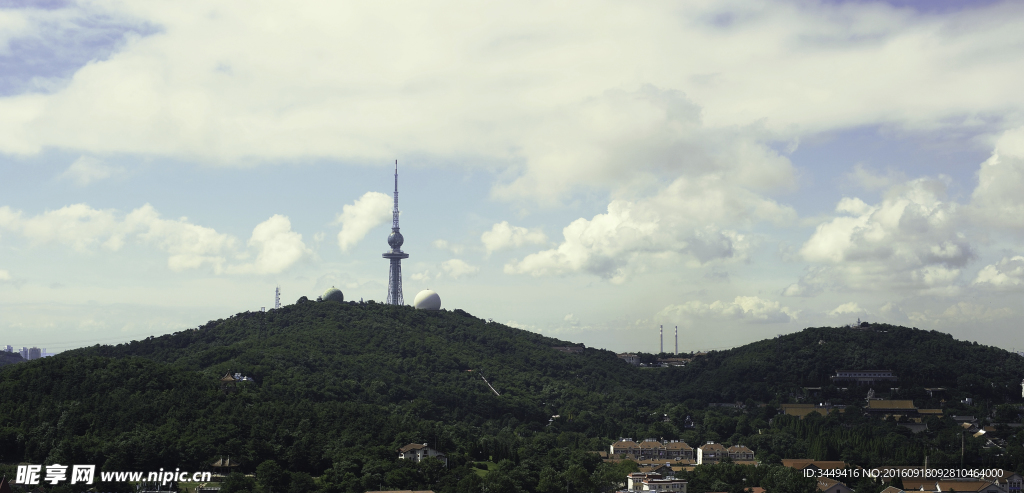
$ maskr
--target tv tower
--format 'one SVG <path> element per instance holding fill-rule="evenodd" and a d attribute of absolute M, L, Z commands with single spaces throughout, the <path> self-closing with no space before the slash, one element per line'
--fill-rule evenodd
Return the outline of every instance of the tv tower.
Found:
<path fill-rule="evenodd" d="M 397 185 L 398 176 L 396 159 L 395 164 L 395 183 L 392 233 L 388 236 L 388 244 L 392 247 L 390 251 L 384 253 L 382 257 L 390 260 L 389 286 L 388 289 L 387 304 L 396 305 L 404 305 L 401 270 L 401 260 L 409 257 L 409 255 L 401 251 L 401 247 L 404 243 L 404 239 L 399 230 L 398 188 Z"/>

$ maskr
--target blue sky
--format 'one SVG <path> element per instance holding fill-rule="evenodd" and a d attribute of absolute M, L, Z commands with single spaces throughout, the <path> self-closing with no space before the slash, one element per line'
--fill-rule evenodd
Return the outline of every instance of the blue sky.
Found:
<path fill-rule="evenodd" d="M 399 160 L 406 299 L 429 287 L 440 294 L 443 306 L 544 334 L 619 351 L 657 351 L 658 326 L 679 327 L 681 350 L 725 348 L 813 326 L 849 324 L 859 318 L 936 330 L 1009 349 L 1024 349 L 1018 324 L 1024 281 L 1024 122 L 1022 6 L 1006 2 L 576 2 L 507 6 L 454 1 L 428 7 L 415 2 L 338 5 L 336 2 L 50 2 L 0 2 L 0 343 L 56 350 L 164 334 L 272 304 L 275 285 L 286 304 L 336 285 L 348 299 L 386 299 L 387 261 L 381 258 L 389 228 L 393 162 Z"/>

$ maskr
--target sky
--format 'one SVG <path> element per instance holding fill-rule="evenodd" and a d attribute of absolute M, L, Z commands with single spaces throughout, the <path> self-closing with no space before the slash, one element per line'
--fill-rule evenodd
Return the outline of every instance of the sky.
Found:
<path fill-rule="evenodd" d="M 398 161 L 405 301 L 427 288 L 439 293 L 444 307 L 569 341 L 617 351 L 659 352 L 659 326 L 665 326 L 664 349 L 671 353 L 677 326 L 680 351 L 723 349 L 812 327 L 870 321 L 917 327 L 1012 350 L 1023 350 L 1024 287 L 1024 5 L 1016 2 L 902 1 L 624 1 L 496 2 L 59 1 L 0 1 L 0 345 L 40 347 L 52 352 L 171 333 L 273 304 L 276 286 L 285 305 L 337 286 L 348 300 L 386 300 L 394 165 Z"/>

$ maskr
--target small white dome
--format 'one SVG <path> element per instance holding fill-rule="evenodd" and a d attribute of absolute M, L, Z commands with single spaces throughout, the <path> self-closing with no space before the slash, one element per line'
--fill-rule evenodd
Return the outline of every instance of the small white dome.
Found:
<path fill-rule="evenodd" d="M 429 310 L 439 310 L 441 306 L 441 301 L 439 295 L 433 291 L 428 289 L 420 292 L 415 296 L 413 305 L 416 309 Z"/>

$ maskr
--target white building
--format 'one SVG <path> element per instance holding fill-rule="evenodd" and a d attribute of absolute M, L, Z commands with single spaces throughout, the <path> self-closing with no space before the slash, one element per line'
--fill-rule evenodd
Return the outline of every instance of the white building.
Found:
<path fill-rule="evenodd" d="M 418 463 L 427 457 L 435 457 L 442 461 L 447 467 L 447 458 L 443 453 L 431 448 L 425 443 L 421 444 L 409 444 L 399 449 L 399 459 L 411 460 Z"/>
<path fill-rule="evenodd" d="M 638 472 L 627 475 L 627 487 L 629 491 L 662 491 L 687 493 L 687 482 L 683 480 L 679 480 L 672 476 L 664 476 L 658 473 L 648 473 Z"/>

